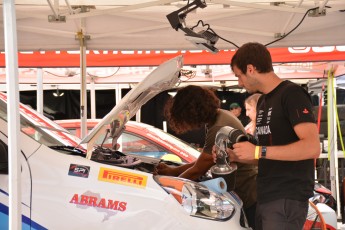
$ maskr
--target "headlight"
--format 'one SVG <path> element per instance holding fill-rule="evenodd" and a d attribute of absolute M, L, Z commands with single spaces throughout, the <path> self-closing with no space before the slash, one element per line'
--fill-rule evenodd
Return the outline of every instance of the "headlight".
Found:
<path fill-rule="evenodd" d="M 166 190 L 169 194 L 173 195 L 176 199 L 191 216 L 193 216 L 215 220 L 226 220 L 232 217 L 235 212 L 235 206 L 230 199 L 225 196 L 221 194 L 218 194 L 210 190 L 204 185 L 188 180 L 181 178 L 172 177 L 164 176 L 154 176 L 155 181 Z"/>

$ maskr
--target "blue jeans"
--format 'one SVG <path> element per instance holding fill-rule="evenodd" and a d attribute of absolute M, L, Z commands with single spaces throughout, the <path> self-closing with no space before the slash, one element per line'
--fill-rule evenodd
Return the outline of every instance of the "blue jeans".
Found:
<path fill-rule="evenodd" d="M 287 199 L 281 199 L 263 203 L 257 203 L 256 211 L 255 226 L 255 230 L 301 230 L 303 227 L 306 220 L 308 209 L 308 201 L 299 201 Z"/>

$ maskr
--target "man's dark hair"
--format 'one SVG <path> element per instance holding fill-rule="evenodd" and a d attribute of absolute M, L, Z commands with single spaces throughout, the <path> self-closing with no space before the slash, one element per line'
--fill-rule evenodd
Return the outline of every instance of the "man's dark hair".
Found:
<path fill-rule="evenodd" d="M 243 74 L 246 74 L 247 70 L 247 65 L 251 64 L 252 65 L 254 66 L 259 73 L 267 73 L 273 71 L 272 61 L 271 56 L 267 48 L 263 45 L 259 43 L 246 43 L 237 50 L 231 61 L 231 68 L 233 69 L 235 65 L 238 69 L 240 69 Z"/>
<path fill-rule="evenodd" d="M 217 112 L 220 107 L 220 100 L 213 91 L 207 88 L 202 87 L 193 85 L 190 85 L 183 88 L 180 88 L 175 96 L 171 98 L 169 98 L 164 108 L 164 115 L 167 120 L 169 127 L 178 134 L 182 133 L 203 127 L 206 124 L 212 124 L 216 121 Z"/>

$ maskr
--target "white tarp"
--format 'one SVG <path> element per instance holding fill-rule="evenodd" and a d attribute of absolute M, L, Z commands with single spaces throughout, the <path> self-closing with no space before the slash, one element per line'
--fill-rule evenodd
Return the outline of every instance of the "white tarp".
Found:
<path fill-rule="evenodd" d="M 165 16 L 185 6 L 188 1 L 166 0 L 133 0 L 127 1 L 117 0 L 15 0 L 18 32 L 18 50 L 79 50 L 79 42 L 76 38 L 78 32 L 85 34 L 87 50 L 181 50 L 200 49 L 186 40 L 182 31 L 175 31 Z M 206 0 L 206 8 L 198 8 L 186 15 L 185 22 L 188 28 L 195 26 L 200 19 L 206 26 L 199 25 L 195 30 L 207 29 L 207 24 L 221 37 L 232 42 L 238 46 L 251 41 L 255 41 L 266 44 L 271 42 L 295 28 L 302 20 L 307 11 L 318 6 L 320 13 L 316 12 L 307 15 L 298 28 L 285 38 L 269 46 L 271 47 L 345 45 L 345 0 L 287 0 L 283 1 L 263 0 L 239 0 L 235 1 L 227 0 Z M 231 49 L 236 47 L 220 38 L 216 44 L 217 49 Z M 3 30 L 0 30 L 0 50 L 4 50 Z"/>

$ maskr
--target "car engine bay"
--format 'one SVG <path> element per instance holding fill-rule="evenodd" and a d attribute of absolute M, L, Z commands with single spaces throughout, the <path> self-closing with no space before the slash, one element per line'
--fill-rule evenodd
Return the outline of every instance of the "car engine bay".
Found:
<path fill-rule="evenodd" d="M 148 173 L 153 173 L 157 164 L 163 162 L 168 165 L 174 166 L 178 166 L 182 163 L 167 161 L 160 159 L 144 156 L 137 155 L 133 154 L 123 153 L 119 151 L 111 149 L 98 146 L 92 153 L 91 160 L 94 161 L 106 164 L 111 165 L 132 169 Z"/>

